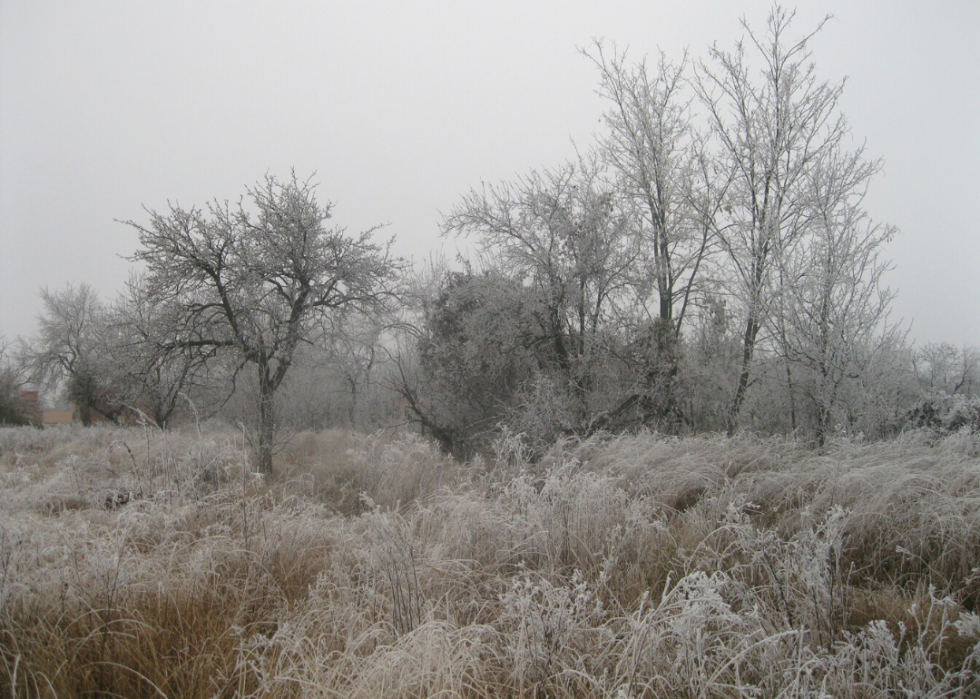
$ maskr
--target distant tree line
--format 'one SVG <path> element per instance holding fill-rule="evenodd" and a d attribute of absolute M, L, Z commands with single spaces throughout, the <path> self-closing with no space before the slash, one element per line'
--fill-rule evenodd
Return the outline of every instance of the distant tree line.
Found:
<path fill-rule="evenodd" d="M 889 319 L 886 245 L 897 232 L 867 213 L 863 195 L 883 164 L 854 143 L 839 106 L 844 84 L 821 81 L 811 60 L 810 41 L 819 30 L 791 40 L 793 14 L 776 7 L 761 33 L 744 23 L 745 38 L 729 50 L 713 47 L 706 58 L 631 62 L 625 53 L 598 42 L 582 53 L 595 65 L 606 108 L 604 133 L 571 161 L 467 192 L 443 219 L 443 233 L 472 240 L 474 253 L 460 264 L 410 269 L 372 236 L 328 227 L 333 205 L 319 203 L 311 182 L 267 176 L 236 205 L 214 202 L 204 209 L 149 211 L 148 223 L 129 222 L 139 235 L 135 272 L 121 297 L 105 305 L 86 284 L 42 293 L 44 307 L 37 336 L 0 352 L 0 421 L 17 422 L 16 390 L 28 381 L 62 391 L 85 424 L 95 413 L 109 420 L 140 419 L 161 426 L 217 413 L 246 428 L 260 470 L 270 474 L 280 430 L 338 426 L 365 429 L 407 420 L 462 458 L 489 449 L 501 435 L 518 435 L 538 454 L 559 437 L 649 428 L 669 433 L 752 430 L 802 435 L 820 446 L 834 434 L 880 437 L 906 425 L 957 427 L 954 412 L 969 423 L 980 382 L 980 350 L 942 344 L 910 349 L 903 327 Z"/>

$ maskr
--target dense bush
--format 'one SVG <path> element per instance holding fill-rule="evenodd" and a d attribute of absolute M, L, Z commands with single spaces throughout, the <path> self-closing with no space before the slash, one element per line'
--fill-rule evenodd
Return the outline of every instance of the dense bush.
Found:
<path fill-rule="evenodd" d="M 969 398 L 962 395 L 951 395 L 944 393 L 930 395 L 920 400 L 907 414 L 908 424 L 914 427 L 926 428 L 941 434 L 946 434 L 962 430 L 975 434 L 980 432 L 980 397 Z"/>
<path fill-rule="evenodd" d="M 11 355 L 9 346 L 0 335 L 0 425 L 24 425 L 36 423 L 39 417 L 34 406 L 24 401 L 21 393 L 24 383 L 22 373 L 16 365 Z"/>

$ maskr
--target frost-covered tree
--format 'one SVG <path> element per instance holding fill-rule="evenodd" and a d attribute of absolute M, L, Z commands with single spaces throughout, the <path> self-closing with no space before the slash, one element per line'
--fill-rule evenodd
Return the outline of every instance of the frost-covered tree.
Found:
<path fill-rule="evenodd" d="M 0 335 L 0 425 L 20 425 L 29 424 L 35 416 L 31 415 L 29 408 L 21 398 L 21 390 L 26 381 L 25 373 L 20 362 L 15 359 L 11 344 L 4 337 Z"/>
<path fill-rule="evenodd" d="M 711 201 L 703 200 L 706 190 L 698 185 L 707 161 L 700 158 L 702 144 L 695 131 L 689 108 L 690 95 L 686 90 L 686 57 L 678 64 L 670 63 L 663 54 L 654 68 L 644 60 L 634 65 L 628 64 L 625 54 L 614 50 L 609 55 L 600 41 L 596 43 L 592 53 L 586 53 L 600 71 L 599 93 L 609 105 L 603 119 L 608 131 L 601 140 L 601 153 L 615 173 L 618 187 L 632 206 L 652 290 L 656 295 L 657 317 L 679 336 L 693 297 L 705 257 L 710 248 L 711 230 L 701 218 L 702 208 L 721 202 L 715 191 L 724 188 L 724 177 L 714 172 L 708 182 L 715 187 Z"/>
<path fill-rule="evenodd" d="M 918 383 L 924 391 L 935 393 L 957 394 L 973 397 L 980 388 L 980 348 L 967 346 L 960 348 L 948 343 L 927 343 L 914 353 L 914 367 Z"/>
<path fill-rule="evenodd" d="M 549 171 L 533 172 L 515 182 L 469 192 L 444 221 L 444 232 L 475 237 L 484 266 L 500 271 L 536 301 L 539 330 L 535 340 L 541 359 L 570 397 L 574 422 L 581 422 L 589 419 L 589 396 L 597 382 L 597 370 L 603 355 L 604 332 L 635 294 L 633 287 L 640 275 L 640 248 L 638 239 L 619 203 L 615 189 L 603 179 L 603 169 L 595 156 L 588 156 Z"/>
<path fill-rule="evenodd" d="M 37 334 L 24 347 L 24 358 L 34 382 L 56 389 L 62 389 L 76 411 L 78 420 L 85 426 L 91 424 L 93 409 L 114 420 L 122 407 L 118 399 L 118 388 L 112 381 L 111 361 L 105 309 L 93 288 L 86 284 L 75 285 L 69 284 L 61 290 L 42 289 L 41 293 L 44 309 L 38 320 L 39 326 Z"/>
<path fill-rule="evenodd" d="M 884 285 L 883 276 L 891 267 L 883 249 L 895 234 L 895 228 L 871 221 L 862 206 L 865 186 L 869 178 L 880 169 L 880 161 L 865 161 L 862 148 L 852 153 L 830 152 L 810 171 L 807 178 L 810 197 L 804 208 L 805 234 L 794 246 L 778 250 L 778 277 L 782 283 L 774 304 L 774 322 L 782 355 L 797 369 L 796 382 L 813 408 L 815 437 L 822 446 L 826 438 L 845 385 L 861 378 L 868 363 L 874 359 L 878 348 L 892 345 L 899 328 L 886 326 L 888 310 L 894 293 Z M 791 403 L 795 384 L 788 381 Z"/>
<path fill-rule="evenodd" d="M 331 217 L 333 205 L 317 202 L 314 185 L 293 176 L 284 182 L 270 175 L 248 191 L 237 206 L 215 202 L 205 210 L 173 206 L 164 214 L 151 211 L 149 225 L 129 222 L 138 232 L 141 247 L 133 257 L 146 265 L 146 290 L 154 302 L 176 310 L 168 330 L 170 348 L 230 356 L 238 369 L 252 368 L 257 388 L 253 440 L 261 473 L 272 474 L 274 441 L 276 437 L 275 396 L 291 367 L 299 344 L 312 341 L 325 316 L 339 326 L 345 314 L 374 312 L 393 296 L 392 285 L 398 266 L 386 246 L 372 242 L 372 230 L 350 237 L 343 228 L 328 228 L 324 223 Z"/>
<path fill-rule="evenodd" d="M 840 154 L 848 127 L 838 108 L 843 86 L 820 80 L 810 59 L 809 42 L 822 26 L 795 42 L 787 39 L 794 14 L 778 7 L 770 13 L 765 34 L 758 34 L 743 21 L 748 39 L 739 41 L 731 52 L 713 46 L 708 60 L 699 65 L 694 85 L 712 128 L 711 136 L 718 159 L 731 178 L 724 213 L 716 221 L 717 238 L 728 259 L 728 284 L 730 297 L 739 305 L 742 316 L 742 358 L 729 410 L 728 431 L 735 431 L 751 380 L 756 349 L 765 330 L 772 330 L 774 305 L 783 288 L 778 274 L 780 258 L 796 247 L 807 234 L 813 200 L 814 173 Z M 871 172 L 851 183 L 852 191 L 860 190 Z"/>
<path fill-rule="evenodd" d="M 129 280 L 123 293 L 108 311 L 106 326 L 112 348 L 114 377 L 129 407 L 139 411 L 162 428 L 166 428 L 185 411 L 209 414 L 220 401 L 227 367 L 217 367 L 218 347 L 190 347 L 180 342 L 174 332 L 184 311 L 178 299 L 162 297 L 149 293 L 145 275 L 134 274 Z"/>
<path fill-rule="evenodd" d="M 497 269 L 483 272 L 441 272 L 418 292 L 419 318 L 398 357 L 395 387 L 404 400 L 411 419 L 440 443 L 444 451 L 466 458 L 487 445 L 489 435 L 517 405 L 519 392 L 541 367 L 538 356 L 549 353 L 546 326 L 541 323 L 548 314 L 539 297 Z"/>

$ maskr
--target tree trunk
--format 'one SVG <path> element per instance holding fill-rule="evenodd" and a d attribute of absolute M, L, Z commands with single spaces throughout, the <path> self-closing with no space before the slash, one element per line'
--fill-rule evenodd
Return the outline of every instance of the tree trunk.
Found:
<path fill-rule="evenodd" d="M 659 235 L 660 243 L 660 249 L 658 265 L 658 290 L 660 299 L 659 317 L 672 326 L 673 312 L 673 292 L 671 276 L 670 251 L 666 232 L 662 229 Z"/>
<path fill-rule="evenodd" d="M 791 429 L 794 434 L 797 428 L 797 424 L 795 398 L 795 385 L 793 379 L 790 361 L 788 357 L 784 357 L 787 384 L 790 406 Z"/>
<path fill-rule="evenodd" d="M 652 401 L 645 412 L 645 420 L 656 417 L 659 429 L 674 429 L 670 423 L 678 416 L 675 382 L 679 369 L 677 350 L 677 338 L 674 332 L 673 322 L 668 318 L 661 317 L 654 320 L 654 346 L 655 350 L 654 365 L 648 368 L 646 379 L 648 396 Z M 655 406 L 655 415 L 650 415 L 650 408 Z"/>
<path fill-rule="evenodd" d="M 356 429 L 357 424 L 358 392 L 358 386 L 356 373 L 356 369 L 346 376 L 350 389 L 348 408 L 348 422 L 350 429 Z"/>
<path fill-rule="evenodd" d="M 729 412 L 727 434 L 732 437 L 738 426 L 738 420 L 747 389 L 751 373 L 751 367 L 754 351 L 754 346 L 759 328 L 759 325 L 754 315 L 750 314 L 746 324 L 746 328 L 743 341 L 743 351 L 742 366 L 734 398 Z"/>
<path fill-rule="evenodd" d="M 821 448 L 826 445 L 827 433 L 830 421 L 830 411 L 822 403 L 818 407 L 817 423 L 815 433 L 817 444 Z"/>
<path fill-rule="evenodd" d="M 90 427 L 92 423 L 91 414 L 91 405 L 89 401 L 83 400 L 76 404 L 76 411 L 80 424 L 84 427 Z"/>
<path fill-rule="evenodd" d="M 258 419 L 257 460 L 260 473 L 270 477 L 273 473 L 273 450 L 276 433 L 274 396 L 275 390 L 272 384 L 268 367 L 259 363 L 259 412 Z"/>

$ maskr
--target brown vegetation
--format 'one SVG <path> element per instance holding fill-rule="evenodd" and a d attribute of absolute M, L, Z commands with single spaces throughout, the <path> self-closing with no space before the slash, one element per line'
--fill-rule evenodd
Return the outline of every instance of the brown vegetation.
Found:
<path fill-rule="evenodd" d="M 180 434 L 104 428 L 51 430 L 0 430 L 0 695 L 19 697 L 607 696 L 618 697 L 975 696 L 980 658 L 980 457 L 976 436 L 954 435 L 936 443 L 911 434 L 884 444 L 837 443 L 818 454 L 789 439 L 662 438 L 653 434 L 559 444 L 535 467 L 523 461 L 518 440 L 498 444 L 495 460 L 456 465 L 410 434 L 299 433 L 280 454 L 280 479 L 265 483 L 243 469 L 242 437 L 218 430 Z"/>

